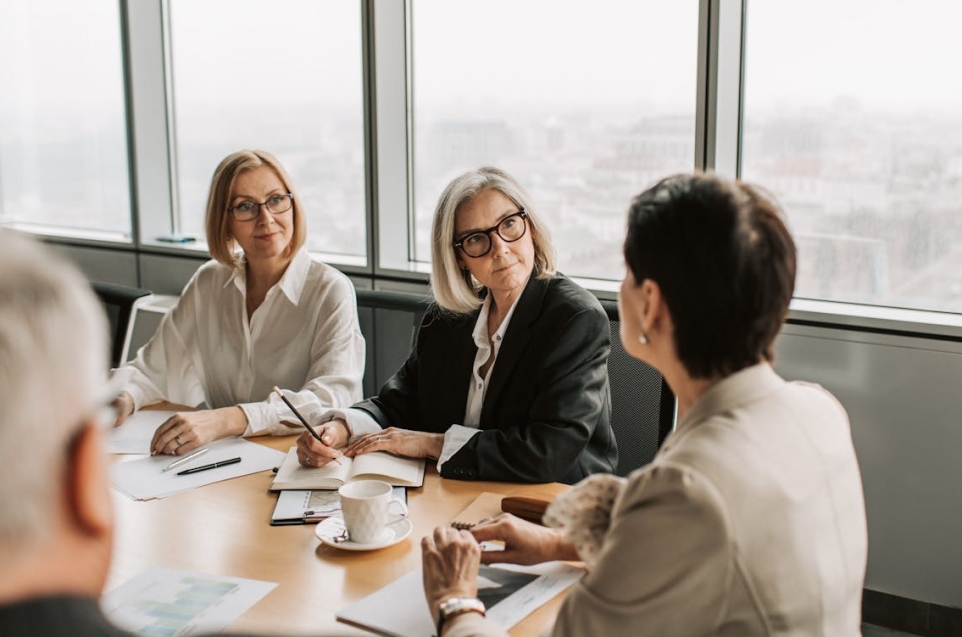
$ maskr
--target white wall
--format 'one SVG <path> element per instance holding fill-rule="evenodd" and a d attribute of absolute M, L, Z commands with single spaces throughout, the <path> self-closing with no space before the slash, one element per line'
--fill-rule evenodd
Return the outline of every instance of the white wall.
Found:
<path fill-rule="evenodd" d="M 849 412 L 865 493 L 869 533 L 869 555 L 866 588 L 949 606 L 962 607 L 962 463 L 958 462 L 962 447 L 962 343 L 801 326 L 787 325 L 776 343 L 776 369 L 786 378 L 816 381 L 834 393 Z"/>

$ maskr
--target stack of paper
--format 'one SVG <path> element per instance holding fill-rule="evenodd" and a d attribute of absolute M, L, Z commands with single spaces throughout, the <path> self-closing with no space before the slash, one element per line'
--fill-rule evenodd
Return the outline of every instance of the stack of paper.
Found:
<path fill-rule="evenodd" d="M 194 460 L 168 472 L 162 470 L 176 460 L 179 456 L 148 456 L 133 460 L 118 462 L 111 466 L 111 483 L 116 490 L 136 500 L 143 500 L 164 497 L 223 480 L 271 469 L 278 466 L 286 454 L 276 450 L 238 438 L 231 438 L 217 441 L 208 445 L 210 451 Z M 237 457 L 242 460 L 238 463 L 186 475 L 178 475 L 179 471 L 202 465 L 212 464 Z"/>
<path fill-rule="evenodd" d="M 128 417 L 121 426 L 113 428 L 108 435 L 106 444 L 108 453 L 121 454 L 147 454 L 151 451 L 150 444 L 156 431 L 164 422 L 177 413 L 172 411 L 159 411 L 148 410 L 136 412 Z"/>

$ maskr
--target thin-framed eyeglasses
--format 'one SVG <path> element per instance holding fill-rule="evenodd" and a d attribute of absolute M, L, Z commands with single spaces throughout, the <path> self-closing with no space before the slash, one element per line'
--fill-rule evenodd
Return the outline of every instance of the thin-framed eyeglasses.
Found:
<path fill-rule="evenodd" d="M 453 244 L 454 248 L 460 248 L 468 257 L 477 258 L 485 256 L 491 250 L 492 244 L 491 233 L 496 232 L 503 241 L 510 243 L 518 240 L 524 236 L 527 225 L 526 220 L 527 214 L 524 208 L 506 217 L 494 226 L 485 230 L 477 231 L 467 234 Z"/>
<path fill-rule="evenodd" d="M 272 194 L 267 200 L 261 203 L 250 201 L 243 202 L 228 209 L 237 221 L 247 221 L 256 218 L 260 213 L 261 206 L 266 207 L 269 212 L 275 215 L 281 214 L 291 209 L 293 200 L 293 193 Z"/>

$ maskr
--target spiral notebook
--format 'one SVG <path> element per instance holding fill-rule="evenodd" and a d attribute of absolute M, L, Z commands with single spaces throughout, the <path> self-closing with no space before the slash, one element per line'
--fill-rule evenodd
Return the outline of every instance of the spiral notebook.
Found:
<path fill-rule="evenodd" d="M 338 492 L 331 490 L 285 490 L 280 492 L 269 524 L 274 526 L 316 523 L 328 517 L 341 514 L 341 506 Z M 393 487 L 392 497 L 407 502 L 407 496 L 405 487 Z"/>

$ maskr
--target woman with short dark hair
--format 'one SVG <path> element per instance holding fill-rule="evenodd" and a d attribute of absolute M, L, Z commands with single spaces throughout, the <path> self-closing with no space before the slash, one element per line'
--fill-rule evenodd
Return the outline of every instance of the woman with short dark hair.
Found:
<path fill-rule="evenodd" d="M 866 522 L 860 475 L 845 411 L 832 395 L 817 385 L 782 380 L 771 367 L 773 342 L 788 311 L 796 269 L 796 249 L 773 199 L 756 187 L 698 173 L 667 178 L 638 196 L 631 205 L 624 252 L 628 270 L 619 295 L 622 340 L 628 352 L 659 370 L 678 398 L 678 424 L 652 463 L 625 478 L 593 475 L 554 501 L 545 515 L 546 529 L 505 514 L 468 532 L 439 527 L 422 541 L 426 595 L 443 637 L 505 634 L 474 611 L 478 562 L 536 563 L 556 559 L 583 559 L 591 571 L 571 589 L 554 624 L 553 635 L 858 635 L 867 550 Z M 481 553 L 478 541 L 505 540 L 505 551 Z"/>

